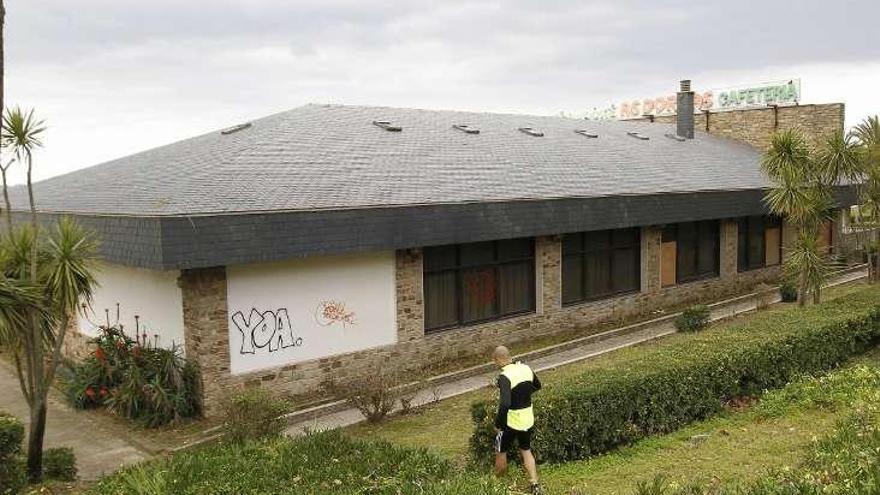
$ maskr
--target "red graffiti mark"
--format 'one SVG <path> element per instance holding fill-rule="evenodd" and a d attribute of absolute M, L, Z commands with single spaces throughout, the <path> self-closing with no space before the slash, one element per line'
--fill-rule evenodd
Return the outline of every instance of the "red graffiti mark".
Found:
<path fill-rule="evenodd" d="M 348 325 L 356 325 L 355 313 L 350 311 L 346 311 L 345 303 L 333 300 L 324 300 L 319 303 L 315 312 L 315 318 L 317 323 L 322 326 L 329 326 L 339 322 L 344 327 Z"/>
<path fill-rule="evenodd" d="M 494 303 L 496 296 L 496 292 L 494 270 L 490 269 L 484 269 L 469 273 L 465 281 L 466 290 L 470 300 L 479 305 L 488 305 Z"/>

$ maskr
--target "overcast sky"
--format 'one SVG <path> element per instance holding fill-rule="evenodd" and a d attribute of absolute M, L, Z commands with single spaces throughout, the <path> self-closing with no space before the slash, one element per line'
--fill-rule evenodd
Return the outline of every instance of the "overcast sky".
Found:
<path fill-rule="evenodd" d="M 800 77 L 804 103 L 845 101 L 848 126 L 880 110 L 880 1 L 708 0 L 693 1 L 619 0 L 434 1 L 300 0 L 6 0 L 6 102 L 34 108 L 49 124 L 44 150 L 36 157 L 36 178 L 45 178 L 310 102 L 321 102 L 546 114 L 578 112 L 630 98 L 658 96 L 674 92 L 680 78 L 691 78 L 696 90 Z"/>

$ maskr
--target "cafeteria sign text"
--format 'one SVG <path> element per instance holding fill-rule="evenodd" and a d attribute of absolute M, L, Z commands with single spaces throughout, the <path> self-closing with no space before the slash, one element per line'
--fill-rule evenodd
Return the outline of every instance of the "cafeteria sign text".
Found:
<path fill-rule="evenodd" d="M 695 91 L 694 103 L 695 113 L 706 111 L 730 110 L 761 107 L 772 105 L 790 105 L 799 103 L 801 98 L 801 84 L 799 79 L 787 80 L 756 85 L 724 88 L 705 91 Z M 659 116 L 674 115 L 676 111 L 676 94 L 661 97 L 631 100 L 587 112 L 586 118 L 593 120 L 630 119 L 648 115 Z"/>

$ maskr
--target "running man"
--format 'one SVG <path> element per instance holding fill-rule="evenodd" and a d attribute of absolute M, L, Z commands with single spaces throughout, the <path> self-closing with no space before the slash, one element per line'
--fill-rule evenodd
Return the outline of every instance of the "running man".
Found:
<path fill-rule="evenodd" d="M 530 445 L 534 421 L 531 397 L 533 392 L 541 389 L 541 384 L 536 374 L 526 365 L 520 362 L 513 363 L 508 348 L 499 345 L 493 352 L 494 362 L 501 367 L 501 372 L 496 382 L 501 396 L 495 423 L 497 433 L 495 444 L 496 454 L 495 465 L 496 475 L 501 476 L 507 469 L 507 450 L 515 441 L 518 446 L 524 467 L 530 479 L 532 493 L 537 495 L 542 493 L 539 483 L 535 459 L 530 450 Z"/>

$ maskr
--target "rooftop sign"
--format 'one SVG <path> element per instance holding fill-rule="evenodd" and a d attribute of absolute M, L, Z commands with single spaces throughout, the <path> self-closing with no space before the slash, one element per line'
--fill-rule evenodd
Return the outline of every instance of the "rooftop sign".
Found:
<path fill-rule="evenodd" d="M 791 105 L 799 103 L 801 99 L 801 83 L 799 78 L 785 81 L 777 81 L 761 84 L 713 89 L 705 91 L 695 91 L 694 96 L 695 114 L 706 110 L 717 111 L 765 107 L 769 105 Z M 601 108 L 595 108 L 586 113 L 586 118 L 592 120 L 616 120 L 639 118 L 647 115 L 660 116 L 667 116 L 676 114 L 676 95 L 674 94 L 653 98 L 629 100 Z"/>

